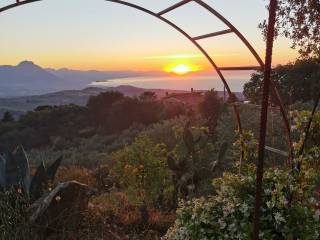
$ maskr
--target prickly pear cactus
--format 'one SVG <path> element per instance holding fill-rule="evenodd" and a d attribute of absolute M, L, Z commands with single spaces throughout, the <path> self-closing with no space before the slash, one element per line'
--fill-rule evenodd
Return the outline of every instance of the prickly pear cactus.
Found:
<path fill-rule="evenodd" d="M 211 170 L 213 173 L 216 169 L 217 165 L 223 162 L 226 156 L 226 153 L 228 149 L 228 145 L 229 146 L 227 142 L 224 142 L 220 147 L 217 159 L 216 160 L 212 162 L 211 166 Z"/>
<path fill-rule="evenodd" d="M 203 178 L 213 176 L 217 166 L 224 161 L 228 148 L 228 144 L 225 142 L 221 144 L 220 148 L 217 152 L 216 156 L 208 157 L 205 159 L 201 156 L 203 149 L 207 146 L 209 139 L 207 136 L 208 133 L 200 129 L 201 133 L 195 134 L 191 127 L 190 122 L 188 122 L 183 129 L 182 140 L 181 144 L 178 149 L 178 153 L 174 150 L 167 158 L 167 164 L 172 173 L 172 177 L 174 186 L 173 202 L 176 203 L 178 197 L 185 198 L 189 198 L 195 195 L 199 189 L 199 187 Z"/>
<path fill-rule="evenodd" d="M 183 140 L 186 147 L 188 151 L 188 154 L 193 154 L 195 150 L 195 145 L 196 141 L 195 141 L 192 133 L 190 129 L 190 122 L 187 122 L 184 128 L 183 136 Z"/>

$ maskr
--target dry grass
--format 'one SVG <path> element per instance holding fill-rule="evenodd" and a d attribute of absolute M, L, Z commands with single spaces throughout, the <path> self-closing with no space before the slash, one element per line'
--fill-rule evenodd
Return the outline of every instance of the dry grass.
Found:
<path fill-rule="evenodd" d="M 58 182 L 62 182 L 73 181 L 73 180 L 86 184 L 90 187 L 95 187 L 96 185 L 96 179 L 95 179 L 93 171 L 90 170 L 79 166 L 71 166 L 67 167 L 60 167 L 56 175 L 56 177 L 55 181 Z"/>

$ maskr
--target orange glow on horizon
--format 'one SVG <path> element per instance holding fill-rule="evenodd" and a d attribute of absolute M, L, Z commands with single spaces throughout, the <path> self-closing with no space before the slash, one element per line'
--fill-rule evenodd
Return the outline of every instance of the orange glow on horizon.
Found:
<path fill-rule="evenodd" d="M 191 52 L 185 51 L 184 54 L 171 53 L 157 54 L 149 54 L 143 53 L 135 55 L 133 53 L 127 56 L 108 54 L 101 55 L 101 53 L 80 53 L 71 55 L 67 52 L 59 54 L 37 53 L 36 55 L 26 54 L 23 56 L 17 53 L 13 52 L 1 55 L 0 58 L 0 65 L 16 65 L 24 60 L 29 60 L 42 67 L 47 68 L 56 68 L 54 69 L 66 68 L 78 70 L 119 71 L 124 71 L 129 70 L 133 71 L 148 72 L 150 71 L 172 73 L 177 75 L 195 73 L 201 73 L 212 72 L 214 70 L 208 61 L 202 55 Z M 258 64 L 253 57 L 244 54 L 234 55 L 228 55 L 218 54 L 212 56 L 217 65 L 225 67 L 233 66 L 254 65 Z M 294 52 L 289 52 L 280 48 L 274 53 L 274 65 L 281 64 L 285 64 L 295 59 L 296 56 Z M 186 65 L 178 68 L 176 72 L 172 70 L 179 65 Z M 262 57 L 263 59 L 263 52 L 259 52 Z"/>

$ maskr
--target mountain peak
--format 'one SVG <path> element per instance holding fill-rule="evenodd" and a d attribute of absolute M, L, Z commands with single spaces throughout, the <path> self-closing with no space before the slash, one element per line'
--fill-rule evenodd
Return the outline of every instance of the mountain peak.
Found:
<path fill-rule="evenodd" d="M 34 62 L 26 60 L 21 62 L 17 65 L 18 67 L 25 66 L 36 66 L 34 63 Z"/>

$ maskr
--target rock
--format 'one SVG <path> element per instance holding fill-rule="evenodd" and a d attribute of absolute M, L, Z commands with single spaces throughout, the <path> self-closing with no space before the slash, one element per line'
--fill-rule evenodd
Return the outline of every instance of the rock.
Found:
<path fill-rule="evenodd" d="M 37 232 L 43 237 L 47 237 L 50 233 L 63 231 L 67 227 L 72 227 L 76 226 L 81 218 L 81 213 L 87 209 L 89 199 L 95 192 L 94 190 L 85 185 L 75 181 L 71 181 L 69 182 L 61 183 L 49 193 L 45 195 L 39 199 L 31 205 L 29 210 L 31 223 L 35 226 Z"/>

